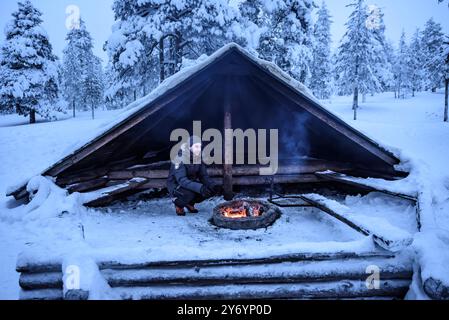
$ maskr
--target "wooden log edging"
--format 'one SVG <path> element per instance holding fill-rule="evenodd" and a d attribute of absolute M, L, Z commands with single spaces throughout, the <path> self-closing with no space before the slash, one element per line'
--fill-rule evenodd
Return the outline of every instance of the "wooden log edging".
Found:
<path fill-rule="evenodd" d="M 403 298 L 407 292 L 410 284 L 409 280 L 388 280 L 382 281 L 381 289 L 375 290 L 368 289 L 364 281 L 348 281 L 314 283 L 313 285 L 308 283 L 294 284 L 262 284 L 213 286 L 171 287 L 131 287 L 133 288 L 120 287 L 112 289 L 114 293 L 127 300 L 228 300 L 277 299 L 339 299 L 382 298 L 380 297 L 394 299 Z"/>
<path fill-rule="evenodd" d="M 158 293 L 151 298 L 158 299 L 170 298 L 207 299 L 224 298 L 214 289 L 237 285 L 237 297 L 248 298 L 317 298 L 355 298 L 379 296 L 401 298 L 405 295 L 405 288 L 410 284 L 412 276 L 412 264 L 390 253 L 381 251 L 361 254 L 346 252 L 322 254 L 306 253 L 269 257 L 257 259 L 242 259 L 175 261 L 157 261 L 139 264 L 123 264 L 116 262 L 97 262 L 101 274 L 112 288 L 113 292 L 125 298 L 137 298 L 131 292 L 138 289 Z M 71 299 L 80 300 L 87 299 L 89 294 L 80 290 L 70 291 L 63 297 L 62 266 L 54 263 L 46 265 L 42 263 L 35 264 L 29 263 L 16 267 L 20 273 L 21 299 L 28 300 L 52 300 Z M 372 291 L 353 289 L 365 285 L 365 279 L 368 275 L 364 272 L 365 267 L 376 263 L 383 271 L 381 289 Z M 185 295 L 166 296 L 167 288 L 184 291 Z M 283 287 L 281 295 L 269 288 Z M 342 290 L 341 283 L 352 283 L 346 290 Z M 288 285 L 302 290 L 287 290 Z M 321 285 L 327 287 L 325 291 L 318 289 Z M 52 271 L 59 268 L 59 272 Z M 201 294 L 196 288 L 200 288 Z"/>
<path fill-rule="evenodd" d="M 231 284 L 265 284 L 304 283 L 327 282 L 349 280 L 356 280 L 365 281 L 368 277 L 367 268 L 372 265 L 378 266 L 382 280 L 411 280 L 413 271 L 411 265 L 402 263 L 396 259 L 370 259 L 366 260 L 354 259 L 348 259 L 343 261 L 339 260 L 330 261 L 300 262 L 292 263 L 286 262 L 270 264 L 227 266 L 214 266 L 190 268 L 155 268 L 129 269 L 105 269 L 101 271 L 108 282 L 112 287 L 129 287 L 160 286 L 164 285 L 173 286 L 181 284 L 189 286 L 195 285 L 199 286 Z"/>
<path fill-rule="evenodd" d="M 398 251 L 410 245 L 413 241 L 413 237 L 407 232 L 391 225 L 387 227 L 395 234 L 386 234 L 382 233 L 378 230 L 374 230 L 360 223 L 360 221 L 356 221 L 352 215 L 341 210 L 338 212 L 334 209 L 329 207 L 326 203 L 328 201 L 332 201 L 340 206 L 339 204 L 322 196 L 314 194 L 307 195 L 302 195 L 301 198 L 312 205 L 347 225 L 358 232 L 366 236 L 372 236 L 376 244 L 387 250 L 394 251 Z"/>
<path fill-rule="evenodd" d="M 100 262 L 99 265 L 100 270 L 109 269 L 124 270 L 131 269 L 154 268 L 200 268 L 216 266 L 228 266 L 251 265 L 270 264 L 286 262 L 298 262 L 305 261 L 310 262 L 334 260 L 361 259 L 383 258 L 388 259 L 393 259 L 395 254 L 388 252 L 383 252 L 360 253 L 350 252 L 326 253 L 304 253 L 292 254 L 250 259 L 220 259 L 188 260 L 154 261 L 142 263 L 130 264 L 125 264 L 115 261 Z"/>
<path fill-rule="evenodd" d="M 437 300 L 449 300 L 449 287 L 443 284 L 444 283 L 440 280 L 431 277 L 427 279 L 426 278 L 423 282 L 422 280 L 424 292 L 432 299 Z"/>
<path fill-rule="evenodd" d="M 382 188 L 375 187 L 368 184 L 365 184 L 359 181 L 353 181 L 354 177 L 351 177 L 347 175 L 335 172 L 330 171 L 328 172 L 319 172 L 315 173 L 316 176 L 326 181 L 333 181 L 341 183 L 358 188 L 364 190 L 368 192 L 377 192 L 385 194 L 394 197 L 399 198 L 410 201 L 415 205 L 416 209 L 416 218 L 417 228 L 420 232 L 422 227 L 421 216 L 421 212 L 420 199 L 419 195 L 413 195 L 395 192 Z"/>

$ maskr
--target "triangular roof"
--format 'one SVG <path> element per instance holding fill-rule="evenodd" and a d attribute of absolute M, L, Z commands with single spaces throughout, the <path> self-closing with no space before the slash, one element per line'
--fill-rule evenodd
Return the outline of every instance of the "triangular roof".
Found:
<path fill-rule="evenodd" d="M 123 113 L 114 121 L 108 124 L 84 140 L 77 149 L 72 152 L 43 172 L 42 175 L 55 177 L 64 172 L 73 168 L 87 160 L 97 157 L 102 161 L 108 159 L 108 153 L 112 153 L 118 148 L 106 150 L 104 148 L 128 133 L 128 141 L 130 136 L 141 136 L 142 126 L 148 123 L 149 119 L 176 102 L 175 108 L 193 103 L 194 99 L 186 99 L 196 94 L 196 100 L 211 84 L 211 77 L 246 76 L 258 75 L 253 85 L 258 86 L 261 91 L 270 91 L 277 95 L 274 99 L 281 97 L 308 114 L 315 122 L 320 124 L 320 130 L 326 134 L 326 139 L 331 139 L 334 132 L 342 139 L 346 139 L 345 145 L 351 144 L 362 150 L 366 157 L 370 157 L 380 164 L 392 167 L 400 162 L 393 154 L 383 148 L 379 144 L 353 128 L 328 110 L 299 82 L 295 80 L 273 63 L 259 59 L 235 43 L 231 43 L 225 46 L 210 56 L 200 58 L 197 63 L 182 70 L 166 80 L 149 95 L 129 105 Z M 152 122 L 162 121 L 155 118 Z M 17 194 L 18 190 L 10 194 Z"/>

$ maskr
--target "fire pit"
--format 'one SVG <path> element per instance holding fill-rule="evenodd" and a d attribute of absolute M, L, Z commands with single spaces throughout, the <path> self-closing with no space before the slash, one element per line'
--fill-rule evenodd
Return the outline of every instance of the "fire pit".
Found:
<path fill-rule="evenodd" d="M 281 211 L 276 207 L 265 201 L 253 200 L 234 200 L 236 201 L 227 202 L 216 207 L 212 219 L 212 223 L 217 226 L 223 228 L 235 230 L 253 230 L 261 228 L 266 228 L 272 225 L 281 215 Z"/>

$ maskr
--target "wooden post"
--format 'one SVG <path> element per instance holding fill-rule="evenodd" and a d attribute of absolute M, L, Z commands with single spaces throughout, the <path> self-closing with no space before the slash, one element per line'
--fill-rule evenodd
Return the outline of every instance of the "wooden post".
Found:
<path fill-rule="evenodd" d="M 359 94 L 358 87 L 355 87 L 354 90 L 353 106 L 354 116 L 354 120 L 357 120 L 357 116 L 358 102 L 358 96 Z"/>
<path fill-rule="evenodd" d="M 36 113 L 34 109 L 31 109 L 30 114 L 30 124 L 35 124 L 36 122 Z"/>
<path fill-rule="evenodd" d="M 233 191 L 233 165 L 232 167 L 233 159 L 233 135 L 226 134 L 226 130 L 232 129 L 232 107 L 230 93 L 231 80 L 227 77 L 225 85 L 224 110 L 224 134 L 225 138 L 224 147 L 224 156 L 223 179 L 223 183 L 224 197 L 226 201 L 232 200 L 234 196 Z"/>
<path fill-rule="evenodd" d="M 160 73 L 160 83 L 162 83 L 165 79 L 165 69 L 164 44 L 164 38 L 161 38 L 159 44 L 159 55 Z"/>
<path fill-rule="evenodd" d="M 445 79 L 445 105 L 444 118 L 444 122 L 448 122 L 449 120 L 449 84 L 449 79 Z"/>

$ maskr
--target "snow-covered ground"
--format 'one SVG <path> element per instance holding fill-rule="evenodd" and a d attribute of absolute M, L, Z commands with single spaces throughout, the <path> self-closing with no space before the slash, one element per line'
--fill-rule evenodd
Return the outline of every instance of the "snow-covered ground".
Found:
<path fill-rule="evenodd" d="M 45 179 L 35 179 L 34 183 L 42 186 L 35 201 L 41 206 L 19 206 L 5 196 L 8 187 L 19 184 L 25 179 L 44 170 L 74 146 L 80 137 L 88 135 L 106 122 L 113 120 L 120 111 L 98 112 L 96 121 L 90 120 L 90 113 L 52 123 L 42 122 L 32 126 L 26 124 L 27 120 L 14 115 L 0 117 L 0 299 L 18 299 L 18 274 L 14 271 L 19 252 L 30 249 L 52 255 L 65 254 L 92 254 L 98 259 L 114 259 L 126 252 L 127 258 L 133 261 L 187 256 L 207 257 L 254 255 L 271 251 L 279 253 L 339 250 L 366 251 L 372 250 L 373 242 L 317 210 L 283 210 L 284 214 L 272 228 L 255 231 L 226 231 L 213 228 L 208 222 L 213 207 L 221 199 L 214 199 L 201 205 L 201 213 L 181 219 L 173 215 L 173 209 L 168 199 L 146 202 L 129 202 L 128 207 L 113 207 L 108 211 L 79 209 L 77 195 L 66 198 L 61 190 L 54 189 Z M 418 93 L 417 97 L 403 100 L 396 100 L 391 92 L 368 98 L 359 111 L 359 121 L 352 121 L 351 97 L 338 97 L 326 103 L 328 108 L 353 126 L 384 145 L 404 159 L 405 165 L 412 170 L 412 175 L 408 182 L 424 193 L 429 201 L 430 211 L 426 211 L 426 228 L 431 231 L 438 227 L 438 231 L 431 240 L 421 236 L 418 249 L 427 253 L 426 244 L 433 241 L 446 247 L 449 230 L 449 171 L 445 168 L 449 162 L 449 125 L 442 122 L 443 97 L 441 93 Z M 364 197 L 348 197 L 342 202 L 361 215 L 368 215 L 387 220 L 392 225 L 414 234 L 416 229 L 414 208 L 408 202 L 375 193 Z M 428 261 L 446 261 L 448 253 L 440 251 L 428 257 Z M 58 206 L 51 205 L 54 199 L 64 199 Z M 216 250 L 217 240 L 222 244 L 220 250 Z M 440 267 L 439 273 L 444 274 L 444 267 Z"/>

